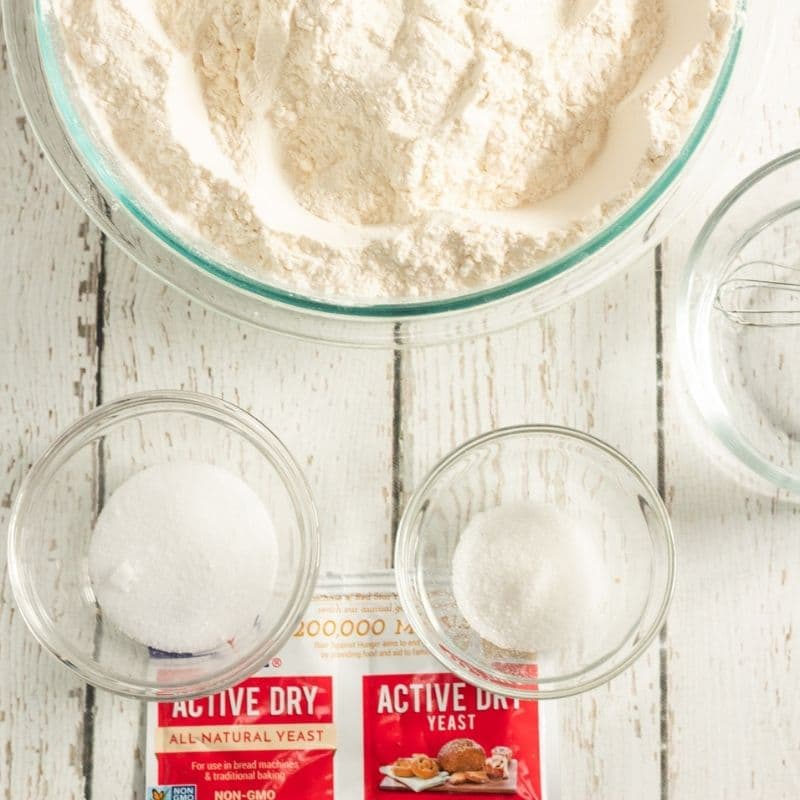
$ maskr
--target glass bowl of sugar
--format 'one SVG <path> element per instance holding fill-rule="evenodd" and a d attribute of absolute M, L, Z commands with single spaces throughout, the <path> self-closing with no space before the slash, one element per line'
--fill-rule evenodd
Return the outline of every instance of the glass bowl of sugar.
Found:
<path fill-rule="evenodd" d="M 562 698 L 595 688 L 629 667 L 648 646 L 664 623 L 674 584 L 674 544 L 669 518 L 657 491 L 633 464 L 606 444 L 587 435 L 559 427 L 525 426 L 497 430 L 466 443 L 436 466 L 410 500 L 399 526 L 395 558 L 398 592 L 409 621 L 427 648 L 443 665 L 477 687 L 495 694 L 522 699 Z"/>
<path fill-rule="evenodd" d="M 69 668 L 94 685 L 124 695 L 146 699 L 169 700 L 213 693 L 244 679 L 270 660 L 294 631 L 308 603 L 319 570 L 319 536 L 313 500 L 301 472 L 285 447 L 267 427 L 241 409 L 216 398 L 187 392 L 147 392 L 105 404 L 68 428 L 33 466 L 18 492 L 9 527 L 9 573 L 17 607 L 37 640 Z"/>

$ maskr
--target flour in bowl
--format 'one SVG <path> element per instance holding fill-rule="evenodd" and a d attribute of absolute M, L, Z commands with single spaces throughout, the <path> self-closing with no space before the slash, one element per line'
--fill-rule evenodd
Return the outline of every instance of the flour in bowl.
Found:
<path fill-rule="evenodd" d="M 536 267 L 597 230 L 644 191 L 677 152 L 697 118 L 728 47 L 735 0 L 544 0 L 533 9 L 526 0 L 49 0 L 64 42 L 72 83 L 103 141 L 164 221 L 266 281 L 312 294 L 369 300 L 453 294 L 491 285 Z"/>

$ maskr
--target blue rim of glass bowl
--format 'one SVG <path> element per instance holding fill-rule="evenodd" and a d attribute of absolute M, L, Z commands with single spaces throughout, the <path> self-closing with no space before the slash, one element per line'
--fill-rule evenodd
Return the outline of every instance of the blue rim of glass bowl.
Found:
<path fill-rule="evenodd" d="M 559 276 L 608 245 L 643 217 L 671 186 L 698 148 L 715 118 L 729 85 L 741 46 L 743 32 L 741 20 L 748 0 L 739 0 L 729 49 L 706 105 L 683 146 L 645 194 L 618 217 L 586 242 L 551 263 L 520 277 L 494 287 L 450 298 L 417 302 L 402 302 L 368 305 L 351 305 L 320 300 L 267 284 L 224 266 L 202 255 L 155 222 L 126 191 L 107 167 L 84 128 L 72 103 L 44 17 L 41 0 L 34 0 L 36 32 L 45 72 L 50 90 L 69 134 L 100 181 L 149 233 L 189 262 L 215 278 L 246 292 L 303 311 L 311 311 L 340 316 L 362 318 L 415 318 L 465 310 L 511 297 Z"/>

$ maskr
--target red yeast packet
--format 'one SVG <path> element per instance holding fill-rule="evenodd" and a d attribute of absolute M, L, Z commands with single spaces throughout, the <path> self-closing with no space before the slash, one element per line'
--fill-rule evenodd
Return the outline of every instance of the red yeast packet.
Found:
<path fill-rule="evenodd" d="M 328 576 L 322 579 L 297 631 L 279 654 L 255 676 L 221 693 L 187 702 L 149 704 L 147 728 L 147 800 L 359 800 L 405 800 L 410 798 L 475 796 L 487 800 L 556 800 L 555 763 L 543 763 L 544 746 L 552 738 L 554 705 L 510 700 L 476 688 L 443 669 L 425 649 L 411 629 L 398 602 L 392 572 L 360 576 Z"/>

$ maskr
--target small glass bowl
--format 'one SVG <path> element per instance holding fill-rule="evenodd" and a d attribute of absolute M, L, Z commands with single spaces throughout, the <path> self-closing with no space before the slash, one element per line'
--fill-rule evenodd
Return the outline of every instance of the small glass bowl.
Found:
<path fill-rule="evenodd" d="M 690 251 L 679 300 L 677 329 L 681 361 L 687 386 L 708 427 L 725 448 L 757 476 L 791 492 L 800 492 L 800 411 L 793 374 L 800 343 L 800 150 L 794 150 L 763 166 L 731 191 L 710 216 Z"/>
<path fill-rule="evenodd" d="M 563 698 L 597 687 L 626 669 L 642 654 L 662 626 L 672 595 L 674 580 L 674 543 L 668 514 L 656 490 L 633 464 L 607 445 L 587 435 L 563 428 L 543 426 L 522 426 L 494 431 L 468 442 L 437 465 L 411 499 L 400 523 L 395 556 L 399 597 L 412 626 L 428 649 L 443 665 L 476 686 L 496 694 L 523 699 Z M 549 652 L 525 653 L 501 649 L 480 637 L 465 620 L 454 599 L 451 573 L 454 552 L 462 532 L 476 514 L 504 504 L 519 502 L 545 504 L 580 526 L 598 562 L 598 575 L 607 599 L 589 618 L 575 620 L 570 638 Z M 489 551 L 475 570 L 492 569 L 492 555 Z M 520 558 L 536 558 L 536 553 L 520 553 Z"/>
<path fill-rule="evenodd" d="M 316 514 L 310 491 L 289 452 L 271 431 L 245 411 L 216 398 L 186 392 L 146 392 L 103 405 L 71 426 L 50 446 L 24 479 L 11 514 L 8 545 L 9 576 L 18 608 L 38 642 L 90 684 L 124 695 L 143 699 L 168 700 L 210 694 L 242 680 L 265 664 L 292 634 L 308 604 L 319 569 L 319 538 Z M 170 654 L 155 651 L 125 635 L 104 617 L 90 584 L 87 553 L 94 524 L 104 499 L 133 474 L 154 464 L 188 460 L 210 463 L 226 469 L 245 481 L 263 500 L 277 531 L 277 565 L 274 589 L 264 593 L 263 608 L 255 608 L 231 641 L 208 653 Z M 170 587 L 158 586 L 153 591 L 168 591 Z"/>

